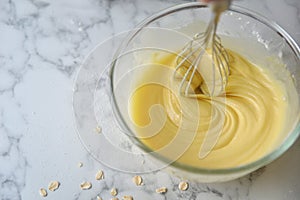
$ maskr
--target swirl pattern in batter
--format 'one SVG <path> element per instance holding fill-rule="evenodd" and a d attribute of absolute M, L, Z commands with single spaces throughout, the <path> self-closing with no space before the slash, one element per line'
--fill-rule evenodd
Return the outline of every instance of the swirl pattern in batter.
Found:
<path fill-rule="evenodd" d="M 131 109 L 131 117 L 135 125 L 136 134 L 144 138 L 141 139 L 142 143 L 154 151 L 157 151 L 172 143 L 172 148 L 162 151 L 163 156 L 169 159 L 173 159 L 182 164 L 190 166 L 216 169 L 234 167 L 249 163 L 262 157 L 276 147 L 279 138 L 282 132 L 286 116 L 287 104 L 284 97 L 284 90 L 282 85 L 272 75 L 272 73 L 251 63 L 236 53 L 228 50 L 230 58 L 230 74 L 224 95 L 213 97 L 186 98 L 177 94 L 176 84 L 170 84 L 166 87 L 159 84 L 147 84 L 137 88 L 134 92 L 130 101 Z M 153 79 L 170 80 L 172 79 L 171 73 L 162 73 L 162 67 L 157 67 L 153 66 L 141 76 L 141 80 L 149 81 Z M 174 68 L 174 55 L 158 56 L 152 61 L 158 65 Z M 147 129 L 142 128 L 152 123 L 155 124 L 155 120 L 160 120 L 165 119 L 160 115 L 166 115 L 165 121 L 160 129 L 154 128 L 156 133 L 151 133 L 151 127 Z M 153 105 L 160 105 L 163 111 L 159 110 L 149 115 L 149 111 Z M 173 152 L 176 148 L 173 147 L 178 147 L 178 149 L 184 149 L 180 155 L 175 158 Z M 199 156 L 202 150 L 203 156 Z M 185 146 L 187 148 L 179 148 Z"/>

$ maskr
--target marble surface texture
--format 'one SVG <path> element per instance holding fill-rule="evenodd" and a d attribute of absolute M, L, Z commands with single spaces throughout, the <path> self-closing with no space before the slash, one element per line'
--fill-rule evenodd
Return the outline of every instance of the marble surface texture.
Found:
<path fill-rule="evenodd" d="M 100 42 L 112 35 L 131 28 L 147 16 L 166 7 L 189 1 L 178 0 L 53 0 L 0 0 L 0 200 L 34 200 L 43 199 L 38 192 L 41 187 L 47 188 L 48 184 L 51 180 L 58 180 L 62 184 L 56 192 L 50 192 L 46 199 L 50 200 L 95 199 L 98 194 L 104 199 L 111 199 L 110 188 L 115 187 L 119 190 L 119 200 L 126 194 L 132 195 L 136 199 L 154 199 L 159 200 L 164 199 L 173 200 L 177 199 L 218 200 L 268 200 L 300 200 L 300 139 L 295 143 L 290 150 L 281 157 L 261 170 L 236 180 L 224 183 L 199 184 L 191 182 L 188 191 L 182 192 L 176 188 L 180 180 L 161 171 L 142 175 L 145 181 L 145 186 L 137 187 L 131 182 L 132 174 L 123 173 L 107 168 L 89 156 L 77 137 L 73 119 L 72 102 L 73 86 L 79 66 L 85 56 Z M 238 0 L 233 3 L 256 11 L 275 21 L 285 29 L 300 45 L 300 0 Z M 95 171 L 102 168 L 105 172 L 105 180 L 98 182 L 94 180 Z M 79 184 L 85 180 L 93 182 L 93 188 L 86 191 L 80 190 Z M 169 189 L 165 195 L 155 193 L 155 189 L 163 185 Z M 82 162 L 84 167 L 78 168 L 77 163 Z"/>

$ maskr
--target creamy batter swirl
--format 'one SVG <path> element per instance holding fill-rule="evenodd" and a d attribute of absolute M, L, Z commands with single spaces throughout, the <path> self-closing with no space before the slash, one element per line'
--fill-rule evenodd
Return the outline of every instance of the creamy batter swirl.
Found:
<path fill-rule="evenodd" d="M 176 88 L 171 89 L 157 84 L 149 84 L 138 88 L 133 94 L 131 101 L 131 117 L 136 126 L 135 130 L 138 136 L 152 136 L 141 139 L 144 144 L 154 151 L 162 148 L 172 142 L 177 143 L 173 146 L 179 147 L 190 142 L 190 144 L 178 159 L 176 157 L 177 162 L 192 166 L 210 168 L 223 168 L 234 167 L 245 164 L 258 159 L 271 151 L 275 146 L 282 134 L 287 107 L 282 86 L 272 75 L 271 73 L 251 63 L 236 53 L 228 50 L 230 58 L 230 74 L 227 85 L 225 89 L 225 94 L 215 97 L 206 97 L 192 98 L 180 97 L 175 92 Z M 140 80 L 162 79 L 160 80 L 171 80 L 172 76 L 168 73 L 163 73 L 157 67 L 144 72 Z M 154 121 L 164 119 L 159 115 L 167 115 L 165 122 L 156 134 L 150 135 L 151 129 L 141 129 Z M 165 65 L 173 68 L 175 56 L 171 55 L 158 57 L 154 59 L 154 63 Z M 179 129 L 187 135 L 195 134 L 192 141 L 185 141 L 184 136 L 179 140 L 173 140 L 175 139 Z M 165 112 L 160 112 L 154 113 L 152 119 L 149 114 L 151 106 L 159 104 Z M 172 159 L 172 149 L 164 152 L 165 157 Z M 206 151 L 205 156 L 199 157 L 199 151 Z M 176 87 L 176 84 L 170 84 L 169 87 Z"/>

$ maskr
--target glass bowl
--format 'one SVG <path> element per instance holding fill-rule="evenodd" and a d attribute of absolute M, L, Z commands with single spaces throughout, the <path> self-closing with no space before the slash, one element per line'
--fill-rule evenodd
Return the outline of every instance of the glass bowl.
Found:
<path fill-rule="evenodd" d="M 150 153 L 154 161 L 158 163 L 164 163 L 167 165 L 166 170 L 180 177 L 201 182 L 218 182 L 231 180 L 240 177 L 266 165 L 280 156 L 295 142 L 299 135 L 300 131 L 299 115 L 300 85 L 300 49 L 288 33 L 275 23 L 252 11 L 234 5 L 227 11 L 223 15 L 218 26 L 218 33 L 222 40 L 223 45 L 235 51 L 252 62 L 260 66 L 265 66 L 271 70 L 276 71 L 275 76 L 288 87 L 293 84 L 297 92 L 293 93 L 287 92 L 287 96 L 293 103 L 293 108 L 289 109 L 289 117 L 286 121 L 287 127 L 276 148 L 259 159 L 250 163 L 232 168 L 212 169 L 188 166 L 168 159 L 156 152 L 152 152 L 139 138 L 135 133 L 130 116 L 130 108 L 129 101 L 131 93 L 131 89 L 136 79 L 138 73 L 137 66 L 141 66 L 149 56 L 158 51 L 170 53 L 178 51 L 195 33 L 204 31 L 207 23 L 210 17 L 210 11 L 206 4 L 198 3 L 188 3 L 169 8 L 152 15 L 140 24 L 127 35 L 118 49 L 115 55 L 115 61 L 112 63 L 110 73 L 110 88 L 112 96 L 111 102 L 118 122 L 124 133 L 128 135 L 135 144 L 146 153 Z M 195 24 L 190 28 L 186 28 L 186 24 Z"/>

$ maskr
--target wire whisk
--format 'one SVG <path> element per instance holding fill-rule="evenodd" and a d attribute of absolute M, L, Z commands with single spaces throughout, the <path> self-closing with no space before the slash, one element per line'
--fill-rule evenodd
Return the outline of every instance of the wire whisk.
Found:
<path fill-rule="evenodd" d="M 187 97 L 198 97 L 204 94 L 206 96 L 217 96 L 223 93 L 227 84 L 229 73 L 229 56 L 222 44 L 220 38 L 216 33 L 220 15 L 230 7 L 230 0 L 220 0 L 211 3 L 212 15 L 211 19 L 207 27 L 205 32 L 195 34 L 192 40 L 188 42 L 176 58 L 176 65 L 174 75 L 175 79 L 181 78 L 179 89 L 179 93 Z"/>

